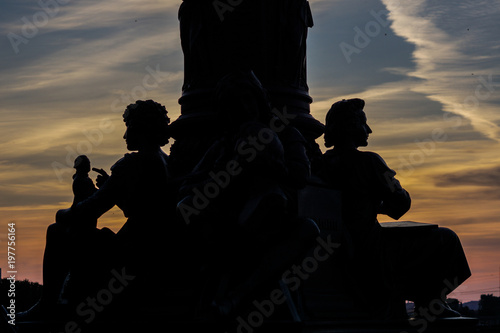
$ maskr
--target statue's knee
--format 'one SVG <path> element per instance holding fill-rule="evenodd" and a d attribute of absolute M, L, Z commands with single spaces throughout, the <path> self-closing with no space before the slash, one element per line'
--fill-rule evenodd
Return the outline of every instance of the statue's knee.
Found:
<path fill-rule="evenodd" d="M 439 238 L 443 244 L 448 244 L 450 245 L 460 243 L 460 240 L 457 234 L 452 230 L 448 228 L 443 227 L 439 227 L 441 228 L 438 228 Z"/>
<path fill-rule="evenodd" d="M 51 224 L 47 227 L 46 238 L 48 240 L 56 239 L 60 237 L 64 232 L 64 227 L 57 223 L 52 223 L 54 224 Z"/>
<path fill-rule="evenodd" d="M 456 233 L 452 230 L 448 228 L 444 227 L 440 227 L 439 229 L 438 227 L 438 231 L 442 237 L 452 238 L 456 238 L 458 237 Z"/>
<path fill-rule="evenodd" d="M 54 224 L 50 224 L 47 228 L 47 230 L 46 234 L 49 235 L 56 233 L 57 233 L 60 226 L 56 223 L 52 223 Z"/>

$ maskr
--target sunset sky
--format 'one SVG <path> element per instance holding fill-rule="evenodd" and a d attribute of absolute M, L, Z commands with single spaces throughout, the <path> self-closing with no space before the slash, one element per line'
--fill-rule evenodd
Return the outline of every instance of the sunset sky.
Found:
<path fill-rule="evenodd" d="M 478 300 L 482 293 L 499 294 L 500 242 L 500 2 L 495 0 L 310 0 L 315 25 L 308 34 L 308 81 L 313 102 L 311 109 L 312 115 L 322 122 L 331 104 L 339 99 L 357 97 L 365 99 L 368 122 L 373 131 L 367 149 L 378 152 L 397 173 L 397 177 L 412 196 L 412 209 L 401 219 L 434 223 L 453 229 L 461 238 L 474 275 L 452 295 L 462 301 Z M 71 182 L 73 159 L 80 154 L 87 154 L 95 167 L 107 169 L 126 152 L 122 112 L 126 105 L 138 99 L 153 99 L 165 105 L 173 121 L 181 114 L 178 103 L 183 79 L 183 58 L 180 43 L 177 13 L 181 0 L 88 0 L 84 1 L 70 0 L 4 0 L 0 5 L 0 264 L 4 278 L 7 270 L 6 247 L 8 223 L 16 222 L 17 278 L 41 282 L 42 262 L 46 227 L 53 222 L 56 211 L 70 206 L 72 199 Z M 100 220 L 99 227 L 107 226 L 117 231 L 126 219 L 116 207 Z M 381 216 L 380 221 L 391 221 L 388 217 Z"/>

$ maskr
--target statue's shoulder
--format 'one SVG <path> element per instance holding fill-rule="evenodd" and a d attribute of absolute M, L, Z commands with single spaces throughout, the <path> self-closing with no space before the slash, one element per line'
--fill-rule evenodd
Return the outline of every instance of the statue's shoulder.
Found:
<path fill-rule="evenodd" d="M 388 168 L 386 163 L 382 157 L 378 154 L 374 152 L 368 151 L 351 150 L 347 151 L 343 151 L 339 152 L 334 149 L 330 149 L 323 154 L 322 157 L 323 162 L 327 164 L 345 163 L 348 161 L 355 164 L 379 167 Z"/>
<path fill-rule="evenodd" d="M 139 162 L 140 158 L 139 154 L 134 152 L 135 153 L 128 153 L 126 154 L 114 164 L 111 168 L 112 173 L 120 173 L 125 172 L 130 169 L 135 168 Z"/>
<path fill-rule="evenodd" d="M 377 153 L 370 151 L 358 151 L 359 157 L 360 155 L 362 159 L 363 158 L 368 160 L 372 160 L 376 162 L 381 162 L 385 164 L 385 162 L 383 158 Z"/>
<path fill-rule="evenodd" d="M 376 174 L 382 174 L 386 175 L 390 174 L 393 176 L 396 174 L 387 164 L 383 158 L 378 154 L 374 152 L 370 152 L 366 151 L 367 152 L 360 152 L 364 158 L 364 163 L 370 167 Z"/>
<path fill-rule="evenodd" d="M 365 154 L 371 159 L 376 162 L 386 165 L 386 163 L 384 159 L 377 153 L 369 151 L 363 152 Z"/>
<path fill-rule="evenodd" d="M 157 152 L 148 152 L 144 153 L 134 152 L 126 154 L 120 159 L 111 167 L 111 171 L 113 172 L 137 168 L 142 166 L 145 164 L 157 163 L 160 159 L 162 163 L 167 164 L 169 160 L 169 156 L 161 150 Z"/>
<path fill-rule="evenodd" d="M 301 134 L 299 130 L 292 126 L 287 126 L 282 130 L 277 133 L 280 140 L 290 143 L 299 143 L 306 144 L 307 142 L 303 135 Z"/>

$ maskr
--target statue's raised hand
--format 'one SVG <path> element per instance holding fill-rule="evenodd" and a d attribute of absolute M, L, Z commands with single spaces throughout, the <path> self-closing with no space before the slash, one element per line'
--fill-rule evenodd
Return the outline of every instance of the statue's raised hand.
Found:
<path fill-rule="evenodd" d="M 94 168 L 91 169 L 99 174 L 96 179 L 96 184 L 99 189 L 107 180 L 110 176 L 102 169 Z"/>

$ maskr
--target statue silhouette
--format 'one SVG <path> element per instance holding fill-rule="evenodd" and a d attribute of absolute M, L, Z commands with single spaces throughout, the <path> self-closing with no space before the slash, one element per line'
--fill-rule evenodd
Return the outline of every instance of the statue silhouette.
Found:
<path fill-rule="evenodd" d="M 203 280 L 214 282 L 203 290 L 204 305 L 219 316 L 231 316 L 254 299 L 255 293 L 264 290 L 269 283 L 277 282 L 280 276 L 305 250 L 318 233 L 316 225 L 311 221 L 297 219 L 293 191 L 304 185 L 309 175 L 309 163 L 299 134 L 289 127 L 288 142 L 284 147 L 277 133 L 267 125 L 279 121 L 272 116 L 265 90 L 252 71 L 236 71 L 223 78 L 217 85 L 216 97 L 221 135 L 213 144 L 181 187 L 182 199 L 178 205 L 178 211 L 201 237 L 208 243 L 205 254 L 209 269 L 203 272 Z M 200 208 L 198 200 L 204 191 L 207 203 Z M 206 191 L 217 184 L 217 190 Z"/>
<path fill-rule="evenodd" d="M 372 312 L 376 318 L 402 316 L 405 299 L 415 300 L 417 307 L 438 307 L 442 316 L 458 316 L 442 299 L 471 275 L 458 235 L 446 228 L 426 228 L 403 236 L 383 231 L 376 216 L 383 213 L 397 220 L 410 209 L 411 198 L 378 154 L 357 150 L 367 145 L 371 129 L 367 124 L 363 101 L 358 99 L 336 102 L 327 114 L 326 127 L 312 117 L 306 67 L 306 38 L 313 21 L 308 0 L 264 0 L 217 2 L 206 0 L 183 0 L 179 11 L 181 43 L 185 64 L 180 117 L 171 125 L 165 107 L 151 100 L 128 104 L 123 116 L 126 127 L 124 138 L 130 152 L 112 166 L 110 175 L 102 169 L 91 169 L 99 174 L 95 185 L 89 177 L 90 160 L 80 155 L 75 162 L 76 172 L 73 183 L 74 200 L 70 208 L 57 211 L 56 222 L 48 226 L 43 265 L 44 290 L 41 300 L 29 311 L 18 315 L 18 321 L 37 318 L 48 319 L 59 312 L 66 318 L 84 300 L 109 286 L 110 278 L 117 270 L 129 279 L 115 302 L 103 308 L 123 317 L 133 317 L 139 306 L 160 306 L 170 301 L 168 312 L 162 307 L 161 320 L 185 305 L 200 317 L 233 319 L 251 306 L 258 296 L 267 296 L 286 270 L 305 254 L 319 234 L 318 226 L 309 218 L 298 218 L 299 192 L 308 182 L 312 171 L 331 187 L 342 191 L 342 217 L 345 224 L 345 271 L 356 297 L 367 300 L 364 306 L 380 303 Z M 128 219 L 117 233 L 105 227 L 97 229 L 97 220 L 116 205 Z M 177 298 L 166 299 L 164 287 L 192 291 Z M 315 141 L 325 131 L 326 147 L 334 147 L 323 155 Z M 176 140 L 168 157 L 162 149 L 172 135 Z M 290 115 L 284 121 L 277 109 Z M 161 281 L 161 286 L 151 283 L 151 277 Z"/>
<path fill-rule="evenodd" d="M 53 224 L 47 229 L 47 240 L 46 255 L 44 255 L 44 281 L 42 298 L 33 308 L 26 312 L 22 312 L 18 314 L 18 320 L 23 320 L 28 318 L 49 316 L 45 311 L 46 305 L 56 305 L 60 300 L 61 290 L 70 269 L 70 263 L 72 259 L 68 251 L 71 246 L 70 234 L 68 226 L 63 227 L 59 225 Z M 74 196 L 72 208 L 80 202 L 88 198 L 98 190 L 88 175 L 91 169 L 90 159 L 85 155 L 79 155 L 74 162 L 74 167 L 76 171 L 73 177 L 72 189 Z M 55 253 L 58 258 L 57 262 L 51 262 L 50 257 L 54 255 L 50 253 Z"/>
<path fill-rule="evenodd" d="M 76 172 L 73 176 L 73 183 L 72 188 L 74 196 L 73 206 L 91 196 L 97 189 L 94 184 L 92 180 L 88 175 L 91 169 L 90 161 L 86 155 L 80 155 L 75 159 L 74 166 Z"/>
<path fill-rule="evenodd" d="M 169 136 L 167 111 L 163 106 L 151 100 L 128 104 L 123 116 L 127 129 L 124 136 L 129 151 L 138 151 L 127 154 L 112 166 L 110 176 L 102 170 L 96 169 L 101 175 L 98 182 L 99 188 L 86 199 L 80 195 L 85 192 L 89 194 L 92 181 L 85 176 L 90 169 L 90 164 L 84 156 L 77 159 L 77 174 L 75 178 L 74 191 L 78 196 L 70 208 L 58 211 L 56 215 L 56 222 L 48 227 L 43 266 L 44 289 L 42 299 L 28 312 L 20 314 L 20 320 L 38 318 L 46 319 L 61 313 L 61 309 L 69 310 L 80 301 L 101 286 L 105 286 L 113 268 L 123 268 L 129 276 L 136 277 L 146 267 L 151 274 L 157 271 L 158 262 L 166 257 L 169 247 L 163 245 L 177 236 L 171 232 L 174 225 L 175 207 L 168 168 L 168 157 L 160 148 L 168 142 Z M 115 205 L 119 207 L 127 218 L 126 222 L 116 234 L 107 228 L 97 229 L 94 222 Z M 63 286 L 68 289 L 63 291 L 70 304 L 64 307 L 60 299 Z"/>
<path fill-rule="evenodd" d="M 471 275 L 466 258 L 458 237 L 453 231 L 445 228 L 426 228 L 416 229 L 403 235 L 388 232 L 382 229 L 377 220 L 377 214 L 385 214 L 397 220 L 409 210 L 411 203 L 410 196 L 395 177 L 395 173 L 378 154 L 357 149 L 368 145 L 368 137 L 372 133 L 363 110 L 365 103 L 360 99 L 349 99 L 334 103 L 327 114 L 324 139 L 327 147 L 335 146 L 324 154 L 322 162 L 315 171 L 329 186 L 340 190 L 342 194 L 342 217 L 350 244 L 346 244 L 351 252 L 346 268 L 351 282 L 352 290 L 358 290 L 360 299 L 365 299 L 367 304 L 380 304 L 372 309 L 372 315 L 379 318 L 405 317 L 404 299 L 415 301 L 416 309 L 429 308 L 430 302 L 442 318 L 461 315 L 450 309 L 443 298 L 461 284 Z"/>
<path fill-rule="evenodd" d="M 311 149 L 320 150 L 315 145 L 315 139 L 323 134 L 323 125 L 310 114 L 311 99 L 307 82 L 306 42 L 308 31 L 314 24 L 308 0 L 265 0 L 237 1 L 183 0 L 179 10 L 180 33 L 182 50 L 184 55 L 184 80 L 180 100 L 181 116 L 172 123 L 172 134 L 175 139 L 171 152 L 171 164 L 173 172 L 176 176 L 192 170 L 207 149 L 216 124 L 214 115 L 218 113 L 214 97 L 216 84 L 224 77 L 234 71 L 251 69 L 265 88 L 270 102 L 273 108 L 282 109 L 286 107 L 287 113 L 293 116 L 289 121 L 302 133 Z"/>

